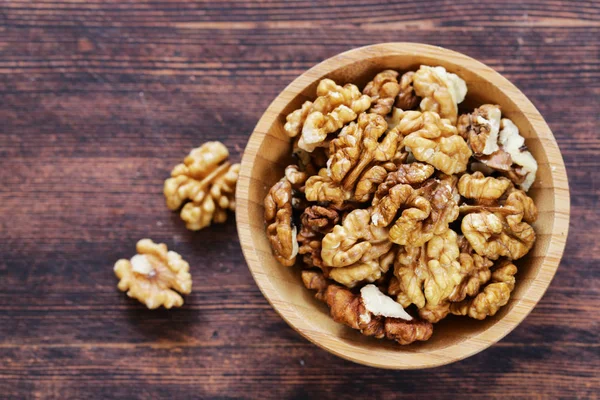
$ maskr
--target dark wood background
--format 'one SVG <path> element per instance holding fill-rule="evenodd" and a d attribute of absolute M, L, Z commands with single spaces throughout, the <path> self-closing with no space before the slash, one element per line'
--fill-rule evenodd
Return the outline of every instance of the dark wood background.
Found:
<path fill-rule="evenodd" d="M 596 398 L 600 389 L 600 214 L 600 1 L 517 0 L 354 1 L 166 1 L 0 0 L 0 398 L 283 398 L 372 397 L 503 397 Z M 279 318 L 257 289 L 242 256 L 233 220 L 198 233 L 187 232 L 178 216 L 166 209 L 161 187 L 171 168 L 192 148 L 208 140 L 223 140 L 238 161 L 252 128 L 273 98 L 296 76 L 323 59 L 353 47 L 388 41 L 415 41 L 439 45 L 468 54 L 497 69 L 525 92 L 545 117 L 557 139 L 567 165 L 572 199 L 570 233 L 564 259 L 553 283 L 536 309 L 511 335 L 483 353 L 452 365 L 425 371 L 386 371 L 360 366 L 338 358 L 308 343 Z M 149 311 L 117 290 L 112 268 L 115 260 L 133 255 L 136 240 L 146 237 L 166 243 L 191 263 L 194 289 L 182 309 Z"/>

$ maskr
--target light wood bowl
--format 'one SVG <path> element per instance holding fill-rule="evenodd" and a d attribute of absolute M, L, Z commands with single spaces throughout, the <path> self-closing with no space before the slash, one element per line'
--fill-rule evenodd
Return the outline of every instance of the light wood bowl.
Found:
<path fill-rule="evenodd" d="M 438 47 L 413 43 L 385 43 L 354 49 L 326 60 L 302 74 L 280 93 L 264 113 L 251 136 L 243 156 L 236 197 L 237 226 L 242 249 L 253 277 L 266 298 L 289 325 L 313 343 L 343 358 L 366 365 L 392 369 L 410 369 L 435 367 L 463 359 L 487 348 L 512 331 L 531 311 L 547 289 L 559 265 L 566 241 L 569 223 L 569 189 L 563 160 L 552 132 L 533 104 L 513 84 L 489 67 L 463 54 Z M 486 102 L 501 105 L 503 115 L 511 119 L 518 126 L 539 166 L 537 179 L 529 193 L 539 209 L 539 218 L 534 225 L 538 239 L 528 256 L 516 262 L 518 267 L 517 284 L 508 304 L 495 316 L 482 321 L 452 316 L 434 325 L 434 334 L 429 341 L 402 347 L 392 341 L 369 338 L 331 319 L 327 306 L 313 298 L 314 294 L 302 285 L 299 267 L 284 268 L 272 256 L 263 221 L 263 200 L 270 187 L 281 178 L 290 160 L 291 140 L 283 130 L 286 115 L 299 107 L 306 100 L 314 100 L 318 81 L 328 76 L 339 84 L 354 83 L 361 88 L 377 73 L 385 69 L 394 69 L 399 71 L 416 70 L 421 64 L 444 67 L 463 78 L 468 86 L 466 105 L 469 109 Z"/>

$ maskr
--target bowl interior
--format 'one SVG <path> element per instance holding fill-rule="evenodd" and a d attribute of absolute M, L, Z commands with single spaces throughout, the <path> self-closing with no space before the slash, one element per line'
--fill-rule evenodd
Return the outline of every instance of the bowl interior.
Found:
<path fill-rule="evenodd" d="M 431 46 L 408 44 L 387 44 L 352 50 L 321 63 L 298 78 L 274 101 L 258 124 L 245 152 L 238 189 L 238 228 L 244 252 L 251 270 L 265 296 L 291 326 L 313 342 L 343 357 L 365 364 L 389 368 L 413 368 L 435 366 L 463 358 L 487 347 L 508 333 L 527 315 L 546 289 L 557 267 L 564 245 L 568 223 L 568 190 L 565 209 L 562 191 L 567 190 L 563 163 L 551 132 L 537 111 L 521 92 L 490 68 L 461 54 Z M 318 80 L 327 76 L 340 84 L 353 83 L 362 88 L 376 73 L 389 68 L 401 72 L 418 69 L 421 64 L 442 66 L 463 78 L 469 87 L 467 97 L 461 108 L 466 111 L 485 103 L 500 104 L 504 117 L 512 119 L 524 137 L 539 166 L 537 180 L 529 192 L 539 209 L 539 218 L 534 225 L 537 236 L 535 246 L 526 257 L 516 262 L 519 268 L 516 287 L 508 304 L 495 316 L 482 321 L 452 316 L 434 325 L 434 334 L 429 341 L 401 347 L 391 341 L 369 338 L 332 320 L 325 305 L 314 299 L 313 294 L 302 285 L 299 267 L 285 268 L 273 258 L 264 229 L 262 201 L 272 185 L 283 176 L 284 168 L 290 163 L 291 141 L 283 131 L 286 115 L 299 107 L 304 101 L 314 99 Z M 562 230 L 563 237 L 555 238 L 557 230 Z M 557 221 L 557 211 L 563 220 Z"/>

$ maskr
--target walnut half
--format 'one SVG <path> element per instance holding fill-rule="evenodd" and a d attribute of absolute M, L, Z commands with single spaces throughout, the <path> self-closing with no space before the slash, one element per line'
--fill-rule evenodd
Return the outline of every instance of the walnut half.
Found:
<path fill-rule="evenodd" d="M 388 238 L 388 229 L 370 225 L 370 210 L 357 209 L 349 213 L 344 219 L 341 225 L 334 226 L 331 232 L 324 236 L 322 243 L 321 257 L 325 265 L 332 268 L 329 274 L 330 278 L 348 287 L 353 287 L 360 282 L 373 282 L 380 278 L 383 273 L 387 272 L 393 262 L 395 252 Z"/>
<path fill-rule="evenodd" d="M 241 164 L 230 164 L 227 160 L 229 154 L 227 149 L 221 142 L 208 142 L 201 146 L 191 151 L 182 164 L 178 164 L 171 172 L 171 177 L 164 182 L 164 194 L 166 199 L 167 207 L 172 210 L 177 210 L 186 202 L 181 211 L 180 216 L 186 223 L 186 227 L 191 230 L 199 230 L 209 226 L 211 222 L 222 223 L 227 220 L 227 210 L 233 211 L 235 207 L 235 190 Z"/>
<path fill-rule="evenodd" d="M 457 129 L 446 119 L 441 118 L 436 112 L 426 111 L 422 113 L 414 111 L 404 112 L 399 124 L 400 132 L 405 136 L 403 144 L 409 149 L 417 160 L 428 163 L 444 173 L 449 175 L 464 172 L 467 168 L 467 164 L 472 152 L 462 137 L 457 133 Z"/>
<path fill-rule="evenodd" d="M 118 260 L 114 267 L 115 274 L 120 280 L 117 288 L 123 292 L 127 291 L 127 295 L 140 301 L 150 309 L 154 309 L 163 306 L 168 309 L 181 306 L 184 302 L 180 294 L 190 294 L 192 287 L 192 280 L 189 271 L 189 265 L 178 253 L 168 250 L 165 244 L 157 244 L 149 239 L 141 239 L 136 246 L 137 254 L 129 260 L 124 259 Z"/>
<path fill-rule="evenodd" d="M 297 229 L 292 220 L 292 184 L 284 177 L 271 188 L 264 200 L 265 213 L 264 216 L 267 227 L 267 234 L 275 257 L 283 266 L 290 266 L 294 265 L 298 252 Z"/>
<path fill-rule="evenodd" d="M 467 299 L 458 303 L 454 303 L 450 305 L 450 312 L 456 315 L 467 315 L 472 318 L 481 320 L 487 317 L 495 315 L 500 308 L 508 303 L 512 291 L 515 285 L 515 276 L 517 269 L 515 265 L 508 261 L 505 261 L 493 272 L 491 282 L 482 291 L 473 298 Z"/>

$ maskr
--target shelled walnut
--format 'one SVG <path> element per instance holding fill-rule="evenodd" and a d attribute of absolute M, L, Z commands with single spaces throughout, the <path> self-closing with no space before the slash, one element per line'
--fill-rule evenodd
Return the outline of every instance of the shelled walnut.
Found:
<path fill-rule="evenodd" d="M 322 243 L 323 237 L 330 232 L 339 221 L 340 217 L 338 211 L 331 208 L 315 205 L 305 209 L 300 218 L 301 226 L 297 238 L 299 245 L 298 253 L 303 255 L 303 260 L 306 265 L 317 267 L 323 270 L 324 274 L 328 275 L 330 268 L 326 267 L 321 257 Z"/>
<path fill-rule="evenodd" d="M 388 238 L 388 229 L 380 228 L 370 224 L 370 211 L 358 209 L 349 213 L 344 219 L 341 225 L 336 225 L 322 240 L 321 256 L 325 266 L 333 268 L 328 275 L 336 281 L 352 288 L 359 282 L 373 282 L 380 278 L 389 268 L 391 264 L 389 254 L 392 249 L 392 244 Z"/>
<path fill-rule="evenodd" d="M 136 246 L 137 253 L 129 260 L 124 259 L 118 260 L 114 267 L 115 274 L 120 280 L 118 286 L 119 290 L 126 292 L 129 297 L 134 298 L 146 305 L 150 310 L 163 306 L 168 309 L 182 306 L 184 302 L 180 294 L 190 294 L 192 286 L 191 276 L 189 272 L 189 264 L 177 253 L 168 250 L 165 244 L 157 244 L 148 239 L 141 239 Z"/>
<path fill-rule="evenodd" d="M 527 254 L 535 242 L 534 224 L 538 209 L 526 192 L 535 179 L 537 164 L 512 121 L 502 117 L 500 106 L 485 103 L 467 114 L 459 115 L 458 105 L 466 98 L 467 86 L 461 78 L 443 68 L 422 65 L 415 71 L 384 70 L 373 77 L 361 91 L 351 83 L 341 86 L 328 79 L 319 81 L 315 102 L 308 101 L 288 116 L 284 129 L 294 139 L 293 150 L 298 163 L 287 167 L 283 179 L 275 184 L 265 199 L 267 231 L 275 257 L 283 266 L 295 264 L 304 269 L 302 276 L 305 286 L 316 291 L 316 298 L 328 304 L 333 319 L 370 336 L 394 340 L 401 344 L 428 339 L 432 333 L 432 325 L 452 314 L 481 319 L 493 315 L 508 302 L 515 283 L 516 266 L 511 263 Z"/>
<path fill-rule="evenodd" d="M 412 303 L 416 305 L 420 310 L 426 309 L 430 321 L 432 312 L 439 307 L 446 308 L 446 313 L 435 312 L 435 320 L 430 322 L 436 322 L 447 315 L 447 309 L 446 305 L 449 297 L 462 280 L 461 267 L 458 259 L 460 254 L 457 243 L 457 234 L 451 230 L 447 230 L 441 235 L 435 236 L 425 245 L 414 247 L 407 246 L 398 254 L 394 268 L 394 274 L 399 281 L 400 292 L 397 297 L 399 303 L 406 307 Z"/>
<path fill-rule="evenodd" d="M 192 150 L 182 163 L 175 166 L 171 173 L 171 177 L 164 182 L 164 193 L 168 208 L 174 211 L 179 209 L 183 204 L 180 215 L 186 223 L 186 227 L 191 230 L 199 230 L 209 226 L 212 222 L 221 223 L 227 221 L 227 211 L 235 210 L 235 190 L 241 164 L 232 164 L 227 161 L 229 155 L 226 147 L 219 142 L 208 142 L 200 147 Z"/>
<path fill-rule="evenodd" d="M 384 315 L 376 315 L 367 309 L 363 296 L 359 296 L 338 285 L 329 283 L 321 274 L 311 271 L 303 271 L 302 280 L 307 288 L 317 291 L 315 297 L 328 305 L 331 315 L 334 320 L 359 331 L 366 336 L 372 336 L 378 339 L 387 338 L 396 341 L 401 344 L 408 344 L 418 341 L 424 341 L 429 339 L 433 332 L 432 324 L 412 317 L 408 320 L 401 318 L 388 317 Z"/>
<path fill-rule="evenodd" d="M 484 205 L 460 207 L 466 214 L 461 223 L 462 232 L 472 247 L 479 255 L 495 260 L 501 257 L 508 257 L 512 260 L 519 259 L 529 252 L 535 240 L 535 231 L 531 225 L 537 218 L 537 208 L 531 198 L 523 191 L 512 188 L 510 182 L 504 178 L 484 177 L 478 171 L 472 175 L 465 174 L 461 179 L 463 185 L 459 185 L 459 191 L 466 197 L 482 198 L 486 201 L 479 201 Z M 485 187 L 488 191 L 486 195 L 481 195 Z"/>
<path fill-rule="evenodd" d="M 515 285 L 515 276 L 517 269 L 515 265 L 508 261 L 504 261 L 492 274 L 491 282 L 480 292 L 476 296 L 451 305 L 450 308 L 451 313 L 457 315 L 467 315 L 475 319 L 484 319 L 488 316 L 492 316 L 496 314 L 501 307 L 507 304 L 511 293 Z"/>
<path fill-rule="evenodd" d="M 465 171 L 472 152 L 462 137 L 457 134 L 456 127 L 450 124 L 447 120 L 441 119 L 439 115 L 434 112 L 427 111 L 417 114 L 413 112 L 406 114 L 406 124 L 418 129 L 406 135 L 403 143 L 412 153 L 417 160 L 428 163 L 444 173 L 449 175 L 459 173 Z M 403 126 L 405 122 L 403 118 L 399 125 Z M 409 130 L 401 128 L 402 134 Z"/>
<path fill-rule="evenodd" d="M 416 94 L 413 86 L 414 72 L 410 71 L 403 74 L 399 82 L 400 86 L 400 91 L 397 97 L 395 102 L 395 106 L 403 110 L 413 110 L 419 103 L 419 98 Z"/>
<path fill-rule="evenodd" d="M 347 123 L 356 119 L 357 115 L 371 107 L 371 97 L 363 95 L 355 85 L 349 84 L 342 87 L 329 79 L 324 79 L 319 82 L 317 89 L 317 98 L 313 103 L 305 102 L 301 108 L 288 115 L 284 129 L 291 138 L 301 134 L 298 144 L 301 149 L 311 152 L 324 143 L 328 134 L 335 132 Z"/>
<path fill-rule="evenodd" d="M 531 226 L 525 222 L 521 222 L 522 215 L 505 216 L 498 212 L 494 213 L 487 211 L 483 211 L 478 213 L 470 213 L 463 218 L 461 225 L 462 232 L 478 254 L 492 260 L 496 260 L 500 257 L 508 257 L 513 260 L 519 259 L 527 254 L 533 245 L 536 237 L 535 232 Z"/>
<path fill-rule="evenodd" d="M 463 300 L 468 296 L 475 296 L 478 292 L 480 287 L 491 279 L 491 273 L 492 261 L 475 253 L 470 244 L 463 235 L 458 237 L 457 242 L 460 252 L 458 260 L 460 264 L 460 272 L 463 277 L 461 283 L 453 290 L 448 299 L 452 302 L 458 302 Z"/>
<path fill-rule="evenodd" d="M 292 184 L 284 177 L 275 185 L 271 189 L 264 202 L 265 212 L 265 221 L 267 225 L 267 234 L 275 256 L 280 263 L 287 266 L 294 265 L 298 251 L 297 233 L 297 229 L 292 220 Z"/>
<path fill-rule="evenodd" d="M 499 106 L 487 104 L 476 109 L 470 114 L 462 115 L 458 122 L 458 130 L 461 135 L 466 138 L 478 161 L 484 165 L 503 174 L 522 189 L 527 191 L 534 182 L 538 167 L 535 159 L 525 144 L 525 139 L 521 136 L 517 127 L 510 119 L 502 118 Z"/>
<path fill-rule="evenodd" d="M 380 185 L 373 201 L 374 207 L 372 214 L 372 222 L 378 226 L 387 226 L 393 222 L 389 232 L 390 240 L 401 245 L 421 246 L 435 236 L 441 234 L 448 229 L 448 225 L 459 216 L 459 209 L 457 204 L 456 179 L 451 176 L 438 180 L 431 180 L 421 187 L 416 189 L 409 185 L 399 184 L 389 188 L 385 183 Z M 399 217 L 395 220 L 397 213 Z"/>
<path fill-rule="evenodd" d="M 372 101 L 370 112 L 381 115 L 386 115 L 390 113 L 398 95 L 400 93 L 401 87 L 397 79 L 399 75 L 398 72 L 391 70 L 386 70 L 374 76 L 374 79 L 365 86 L 363 93 L 371 97 Z"/>
<path fill-rule="evenodd" d="M 498 141 L 498 136 L 500 128 L 501 112 L 498 105 L 485 104 L 474 110 L 473 114 L 467 114 L 461 115 L 458 121 L 457 126 L 459 134 L 464 138 L 468 140 L 468 143 L 474 153 L 477 154 L 490 155 L 499 150 Z"/>

